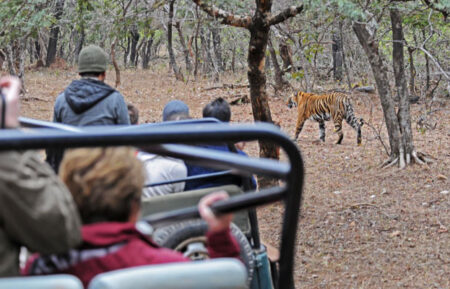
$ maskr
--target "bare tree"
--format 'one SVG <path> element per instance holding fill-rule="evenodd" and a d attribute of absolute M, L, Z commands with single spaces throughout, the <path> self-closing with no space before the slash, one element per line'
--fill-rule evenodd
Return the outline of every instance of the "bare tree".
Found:
<path fill-rule="evenodd" d="M 403 34 L 401 22 L 401 16 L 397 10 L 391 9 L 391 20 L 393 32 L 394 51 L 393 52 L 395 77 L 398 96 L 399 96 L 399 104 L 398 115 L 396 112 L 391 90 L 389 85 L 388 70 L 382 55 L 379 50 L 379 43 L 376 37 L 375 28 L 369 29 L 369 23 L 354 22 L 352 26 L 355 33 L 367 56 L 374 76 L 384 115 L 388 132 L 390 147 L 390 158 L 382 165 L 388 167 L 398 163 L 400 168 L 403 168 L 414 160 L 418 163 L 422 164 L 428 160 L 422 155 L 417 153 L 414 148 L 411 131 L 411 123 L 409 107 L 409 101 L 406 92 L 406 83 L 404 79 L 403 46 Z"/>
<path fill-rule="evenodd" d="M 47 56 L 45 65 L 48 67 L 54 62 L 57 50 L 57 43 L 60 29 L 59 24 L 60 23 L 55 23 L 51 28 L 47 51 Z M 59 21 L 63 13 L 64 9 L 64 4 L 65 0 L 57 0 L 55 7 L 55 12 L 54 16 L 57 21 Z"/>
<path fill-rule="evenodd" d="M 169 4 L 169 18 L 167 26 L 167 27 L 168 49 L 170 61 L 170 65 L 172 68 L 174 72 L 176 79 L 179 80 L 183 81 L 185 79 L 184 78 L 176 62 L 176 61 L 173 49 L 172 40 L 172 32 L 174 9 L 174 4 L 176 0 L 171 0 Z"/>

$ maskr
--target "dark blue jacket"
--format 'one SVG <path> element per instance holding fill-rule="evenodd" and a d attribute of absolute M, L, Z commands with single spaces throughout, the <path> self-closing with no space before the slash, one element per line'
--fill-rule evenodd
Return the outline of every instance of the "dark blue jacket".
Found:
<path fill-rule="evenodd" d="M 214 187 L 225 185 L 233 184 L 239 186 L 243 186 L 243 178 L 244 177 L 230 174 L 213 178 L 192 180 L 186 182 L 184 191 L 193 190 Z M 187 172 L 187 177 L 191 176 L 207 174 L 218 172 L 218 170 L 213 169 L 199 166 L 191 165 L 186 162 Z M 216 150 L 229 152 L 230 150 L 229 145 L 206 145 L 201 147 Z M 252 189 L 256 189 L 256 181 L 252 176 L 250 186 L 251 184 Z M 244 156 L 247 156 L 247 154 L 240 150 L 236 150 L 237 153 Z"/>

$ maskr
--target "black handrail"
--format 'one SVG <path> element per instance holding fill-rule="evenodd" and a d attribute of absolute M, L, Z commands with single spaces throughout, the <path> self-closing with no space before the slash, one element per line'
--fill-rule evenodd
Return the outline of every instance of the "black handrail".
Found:
<path fill-rule="evenodd" d="M 302 192 L 304 171 L 302 158 L 295 144 L 275 126 L 267 124 L 245 125 L 211 124 L 190 124 L 181 126 L 154 126 L 151 131 L 135 130 L 126 130 L 118 131 L 117 127 L 83 128 L 82 132 L 59 131 L 54 129 L 33 129 L 32 131 L 0 130 L 0 150 L 7 150 L 82 147 L 132 145 L 149 148 L 153 152 L 161 153 L 165 152 L 188 155 L 191 151 L 200 163 L 209 164 L 213 161 L 220 166 L 231 168 L 235 171 L 245 173 L 255 173 L 272 176 L 276 176 L 285 180 L 287 184 L 283 187 L 276 187 L 262 190 L 256 194 L 245 194 L 241 196 L 234 196 L 228 200 L 219 202 L 213 206 L 215 212 L 222 213 L 239 210 L 264 204 L 283 199 L 286 207 L 283 221 L 280 254 L 280 274 L 277 288 L 294 288 L 292 275 L 293 269 L 293 259 L 295 255 L 295 243 Z M 271 141 L 283 148 L 289 158 L 289 165 L 265 159 L 258 159 L 246 158 L 232 153 L 216 152 L 211 154 L 207 149 L 185 146 L 157 145 L 167 143 L 185 143 L 190 144 L 201 143 L 222 142 L 255 141 L 253 140 Z M 200 150 L 205 150 L 205 159 Z M 231 163 L 229 158 L 236 158 Z"/>
<path fill-rule="evenodd" d="M 213 172 L 211 173 L 195 175 L 183 178 L 166 181 L 153 183 L 149 183 L 144 185 L 144 187 L 154 187 L 159 186 L 176 183 L 184 182 L 202 179 L 203 180 L 228 175 L 232 172 L 231 170 L 227 170 L 225 171 Z"/>

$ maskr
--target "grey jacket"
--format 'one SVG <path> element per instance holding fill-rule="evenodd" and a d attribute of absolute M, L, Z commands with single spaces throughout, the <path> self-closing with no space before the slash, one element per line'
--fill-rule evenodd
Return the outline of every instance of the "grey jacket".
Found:
<path fill-rule="evenodd" d="M 54 107 L 54 117 L 53 121 L 75 126 L 121 125 L 128 125 L 130 124 L 127 106 L 122 95 L 116 90 L 105 83 L 95 79 L 89 78 L 83 78 L 79 80 L 74 80 L 57 98 Z M 64 149 L 48 149 L 46 161 L 50 164 L 54 171 L 57 173 L 64 154 Z"/>
<path fill-rule="evenodd" d="M 75 126 L 113 125 L 118 124 L 128 125 L 130 124 L 127 106 L 122 95 L 116 90 L 105 83 L 91 78 L 81 78 L 83 79 L 73 81 L 57 98 L 54 107 L 54 121 Z"/>
<path fill-rule="evenodd" d="M 45 254 L 56 253 L 62 253 L 79 244 L 81 240 L 81 221 L 70 193 L 47 164 L 43 163 L 36 152 L 29 151 L 25 152 L 12 151 L 0 152 L 0 277 L 19 275 L 19 254 L 20 246 L 24 246 L 33 251 Z"/>

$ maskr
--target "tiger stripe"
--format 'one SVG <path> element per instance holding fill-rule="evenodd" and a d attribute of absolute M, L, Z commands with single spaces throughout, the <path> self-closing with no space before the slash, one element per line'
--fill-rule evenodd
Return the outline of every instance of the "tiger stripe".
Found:
<path fill-rule="evenodd" d="M 361 145 L 361 128 L 364 123 L 363 119 L 358 119 L 355 117 L 353 107 L 350 100 L 346 94 L 337 92 L 333 92 L 324 94 L 320 94 L 307 93 L 299 91 L 297 94 L 290 96 L 287 103 L 290 109 L 293 106 L 297 106 L 298 112 L 295 134 L 295 140 L 297 139 L 307 119 L 311 119 L 319 123 L 319 129 L 320 133 L 319 137 L 321 141 L 325 141 L 325 121 L 333 120 L 334 125 L 334 129 L 338 136 L 337 144 L 341 144 L 343 138 L 342 125 L 342 121 L 345 120 L 357 133 L 357 144 Z"/>

